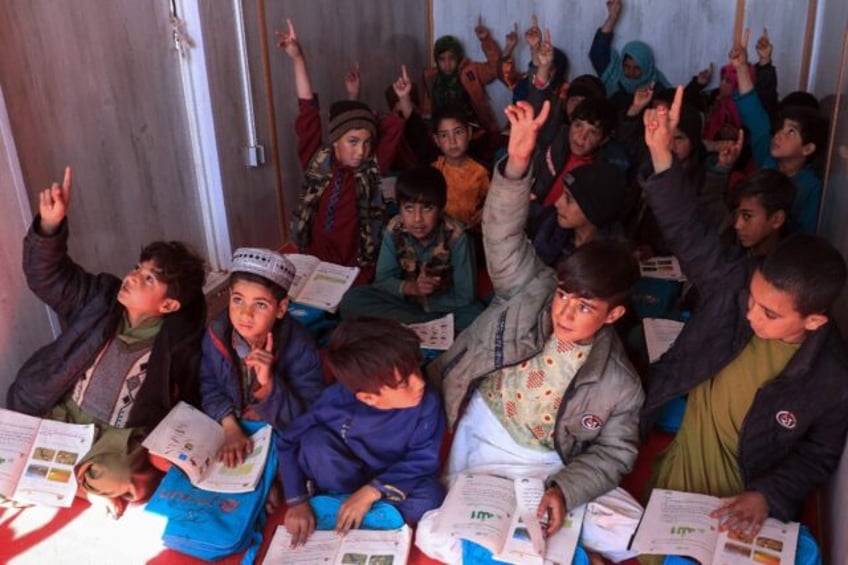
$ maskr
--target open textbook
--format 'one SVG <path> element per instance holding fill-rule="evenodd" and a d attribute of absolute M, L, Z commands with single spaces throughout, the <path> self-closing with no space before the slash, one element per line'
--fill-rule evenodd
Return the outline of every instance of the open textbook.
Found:
<path fill-rule="evenodd" d="M 449 349 L 453 342 L 454 336 L 454 318 L 452 313 L 449 313 L 440 318 L 426 322 L 406 324 L 406 326 L 414 331 L 418 336 L 421 341 L 421 348 L 437 350 L 445 350 Z"/>
<path fill-rule="evenodd" d="M 799 529 L 798 522 L 784 523 L 772 518 L 767 519 L 756 536 L 742 536 L 719 531 L 719 520 L 708 515 L 722 504 L 718 497 L 660 489 L 654 489 L 630 549 L 644 554 L 680 555 L 694 558 L 703 565 L 741 565 L 745 564 L 794 565 Z"/>
<path fill-rule="evenodd" d="M 658 318 L 642 318 L 645 339 L 649 362 L 653 363 L 659 359 L 673 344 L 677 337 L 681 332 L 684 326 L 684 322 L 674 320 Z"/>
<path fill-rule="evenodd" d="M 680 281 L 687 280 L 681 269 L 677 258 L 673 256 L 665 256 L 663 257 L 654 257 L 640 262 L 640 273 L 642 277 L 654 278 L 668 280 Z"/>
<path fill-rule="evenodd" d="M 472 541 L 491 551 L 495 560 L 525 565 L 571 565 L 581 530 L 585 504 L 568 512 L 562 528 L 549 538 L 544 538 L 542 525 L 536 516 L 537 508 L 545 490 L 544 482 L 539 479 L 527 478 L 511 479 L 481 474 L 461 473 L 451 487 L 441 508 L 434 531 L 439 534 Z"/>
<path fill-rule="evenodd" d="M 20 502 L 53 506 L 68 507 L 72 505 L 77 488 L 74 466 L 89 452 L 94 440 L 94 424 L 80 425 L 39 418 L 0 408 L 0 494 L 7 498 Z"/>
<path fill-rule="evenodd" d="M 407 563 L 411 545 L 412 534 L 409 526 L 405 525 L 399 529 L 382 531 L 357 529 L 349 531 L 343 538 L 333 531 L 315 531 L 305 544 L 296 548 L 291 547 L 291 537 L 284 525 L 279 525 L 275 532 L 263 562 L 264 564 L 275 565 L 283 563 L 287 565 L 310 565 L 321 564 L 334 565 L 351 564 L 374 565 L 403 565 Z"/>
<path fill-rule="evenodd" d="M 184 471 L 193 485 L 204 490 L 228 493 L 250 492 L 255 488 L 262 474 L 271 444 L 272 427 L 265 425 L 251 436 L 254 445 L 252 453 L 237 467 L 229 468 L 217 459 L 218 452 L 225 440 L 223 427 L 201 411 L 184 402 L 179 402 L 142 443 L 151 453 L 163 457 Z"/>
<path fill-rule="evenodd" d="M 287 258 L 293 263 L 296 269 L 296 274 L 288 294 L 292 301 L 331 312 L 335 312 L 344 294 L 352 285 L 359 273 L 359 267 L 349 267 L 321 261 L 317 257 L 303 254 L 286 254 Z"/>

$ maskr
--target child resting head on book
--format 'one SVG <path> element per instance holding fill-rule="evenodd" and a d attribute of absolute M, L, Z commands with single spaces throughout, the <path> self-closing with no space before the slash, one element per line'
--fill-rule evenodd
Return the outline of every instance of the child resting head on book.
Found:
<path fill-rule="evenodd" d="M 288 291 L 296 274 L 294 265 L 283 255 L 267 249 L 253 248 L 239 248 L 234 253 L 230 271 L 228 309 L 211 322 L 203 340 L 200 379 L 203 412 L 223 425 L 226 439 L 218 458 L 231 467 L 241 464 L 253 448 L 252 442 L 239 425 L 239 418 L 268 422 L 276 432 L 280 432 L 317 400 L 323 389 L 324 380 L 316 345 L 306 329 L 292 317 L 286 315 L 288 303 Z M 272 489 L 268 509 L 273 511 L 278 494 Z"/>
<path fill-rule="evenodd" d="M 441 400 L 437 392 L 426 386 L 419 366 L 422 358 L 417 334 L 397 322 L 386 320 L 358 320 L 341 322 L 333 333 L 326 351 L 327 365 L 338 382 L 327 388 L 317 402 L 283 432 L 280 442 L 281 477 L 288 507 L 284 522 L 296 545 L 303 544 L 315 529 L 334 529 L 342 534 L 352 528 L 389 529 L 416 523 L 425 512 L 440 505 L 445 492 L 438 479 L 439 457 L 445 426 Z"/>

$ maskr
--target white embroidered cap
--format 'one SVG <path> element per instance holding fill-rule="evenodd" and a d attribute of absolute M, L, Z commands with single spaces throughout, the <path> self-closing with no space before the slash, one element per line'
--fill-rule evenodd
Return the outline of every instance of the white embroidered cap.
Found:
<path fill-rule="evenodd" d="M 241 272 L 254 274 L 262 277 L 276 284 L 287 292 L 290 288 L 296 274 L 296 269 L 293 263 L 282 254 L 263 248 L 239 248 L 234 252 L 230 272 Z"/>

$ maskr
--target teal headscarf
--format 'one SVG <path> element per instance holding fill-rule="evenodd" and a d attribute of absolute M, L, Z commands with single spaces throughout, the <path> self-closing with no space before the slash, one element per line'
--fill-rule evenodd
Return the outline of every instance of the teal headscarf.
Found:
<path fill-rule="evenodd" d="M 642 41 L 635 40 L 626 44 L 620 54 L 615 50 L 611 50 L 611 54 L 609 64 L 600 77 L 604 83 L 608 96 L 613 96 L 620 88 L 630 94 L 652 82 L 665 89 L 672 87 L 661 71 L 655 67 L 654 57 L 651 48 Z M 625 56 L 630 56 L 643 72 L 638 79 L 631 79 L 626 77 L 623 72 L 623 61 Z"/>

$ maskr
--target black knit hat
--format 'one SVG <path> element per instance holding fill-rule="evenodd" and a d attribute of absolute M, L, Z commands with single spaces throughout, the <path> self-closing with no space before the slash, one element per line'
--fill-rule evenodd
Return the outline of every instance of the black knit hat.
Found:
<path fill-rule="evenodd" d="M 622 172 L 612 164 L 603 160 L 597 160 L 589 164 L 579 167 L 566 174 L 563 178 L 563 182 L 573 196 L 588 220 L 597 227 L 602 227 L 610 223 L 618 217 L 624 200 L 626 185 L 626 181 Z"/>
<path fill-rule="evenodd" d="M 352 129 L 367 129 L 371 134 L 372 139 L 376 138 L 377 132 L 377 124 L 375 116 L 371 109 L 365 104 L 358 101 L 343 100 L 333 103 L 330 108 L 329 123 L 329 139 L 330 143 L 337 141 L 344 133 Z"/>

